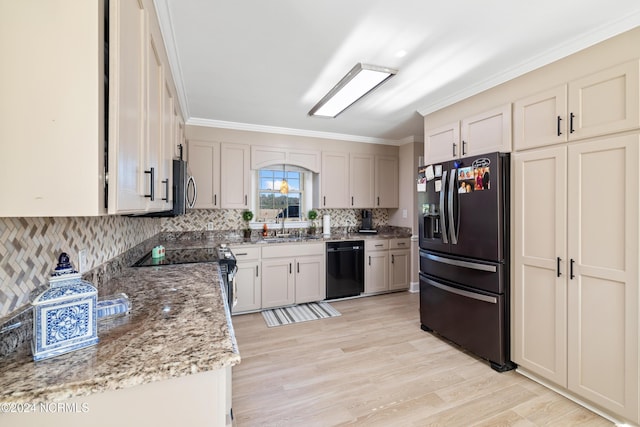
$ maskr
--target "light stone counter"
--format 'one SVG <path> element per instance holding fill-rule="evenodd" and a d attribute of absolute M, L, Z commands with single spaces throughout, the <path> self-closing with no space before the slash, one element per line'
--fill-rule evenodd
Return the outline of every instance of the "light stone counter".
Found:
<path fill-rule="evenodd" d="M 141 268 L 126 268 L 120 276 L 107 282 L 101 290 L 102 295 L 125 292 L 131 300 L 132 310 L 128 316 L 98 322 L 99 343 L 94 346 L 38 362 L 33 362 L 29 345 L 23 345 L 14 353 L 0 359 L 0 403 L 17 402 L 31 403 L 58 401 L 111 390 L 117 390 L 168 379 L 173 379 L 229 367 L 241 362 L 229 316 L 221 291 L 221 280 L 217 263 L 203 263 Z"/>

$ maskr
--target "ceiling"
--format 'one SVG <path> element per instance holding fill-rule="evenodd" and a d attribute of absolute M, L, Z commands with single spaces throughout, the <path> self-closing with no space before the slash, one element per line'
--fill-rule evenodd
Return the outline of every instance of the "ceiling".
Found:
<path fill-rule="evenodd" d="M 523 2 L 510 0 L 270 0 L 155 0 L 182 109 L 188 124 L 398 145 L 423 139 L 423 115 L 427 114 L 620 33 L 640 25 L 640 0 L 540 0 Z M 334 119 L 310 117 L 307 112 L 358 62 L 399 69 L 395 76 Z"/>

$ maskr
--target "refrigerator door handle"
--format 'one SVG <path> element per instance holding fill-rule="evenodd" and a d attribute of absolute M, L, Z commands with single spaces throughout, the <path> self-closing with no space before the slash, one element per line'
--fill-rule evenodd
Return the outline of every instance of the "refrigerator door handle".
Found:
<path fill-rule="evenodd" d="M 471 262 L 442 257 L 432 254 L 426 253 L 421 253 L 421 256 L 425 257 L 433 261 L 439 262 L 445 264 L 477 270 L 495 273 L 497 272 L 497 267 L 494 265 L 490 265 Z"/>
<path fill-rule="evenodd" d="M 446 190 L 447 170 L 443 171 L 442 184 L 440 190 L 440 205 L 439 209 L 440 215 L 440 226 L 443 244 L 449 244 L 447 236 L 448 232 L 448 227 L 446 222 L 445 213 L 445 198 Z"/>
<path fill-rule="evenodd" d="M 427 282 L 432 286 L 436 287 L 447 292 L 456 294 L 464 297 L 486 302 L 493 304 L 497 304 L 497 298 L 464 290 L 452 287 L 430 280 Z"/>
<path fill-rule="evenodd" d="M 456 190 L 455 182 L 456 170 L 452 168 L 450 175 L 448 185 L 449 183 L 448 196 L 448 205 L 449 227 L 451 242 L 453 244 L 458 244 L 458 235 L 459 223 L 454 220 L 454 197 L 458 197 L 458 194 Z M 455 219 L 459 220 L 459 216 Z"/>

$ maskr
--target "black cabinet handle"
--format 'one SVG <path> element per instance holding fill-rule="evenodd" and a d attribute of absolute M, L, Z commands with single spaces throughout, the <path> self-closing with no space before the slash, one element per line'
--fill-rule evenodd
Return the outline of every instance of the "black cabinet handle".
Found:
<path fill-rule="evenodd" d="M 369 256 L 368 264 L 370 267 L 371 263 L 371 256 Z"/>
<path fill-rule="evenodd" d="M 574 261 L 572 258 L 570 261 L 570 279 L 573 280 L 575 276 L 574 273 Z"/>
<path fill-rule="evenodd" d="M 452 154 L 453 157 L 456 157 L 456 152 L 457 144 L 455 143 L 453 143 L 452 146 L 453 149 Z"/>
<path fill-rule="evenodd" d="M 256 265 L 256 277 L 259 277 L 259 267 L 260 266 Z"/>
<path fill-rule="evenodd" d="M 354 198 L 352 195 L 351 200 L 351 204 L 353 207 L 354 203 Z"/>
<path fill-rule="evenodd" d="M 575 115 L 572 113 L 570 113 L 570 133 L 574 133 L 574 121 Z"/>
<path fill-rule="evenodd" d="M 297 264 L 297 273 L 300 273 L 299 262 Z"/>
<path fill-rule="evenodd" d="M 557 257 L 557 277 L 560 277 L 561 275 L 560 268 L 561 258 L 559 257 Z"/>
<path fill-rule="evenodd" d="M 248 203 L 248 196 L 246 195 L 244 196 L 245 200 L 245 205 L 249 204 Z"/>
<path fill-rule="evenodd" d="M 391 262 L 393 265 L 395 261 L 394 260 L 394 255 L 392 255 Z"/>
<path fill-rule="evenodd" d="M 462 143 L 462 155 L 466 155 L 466 150 L 465 148 L 467 143 L 463 140 Z"/>
<path fill-rule="evenodd" d="M 377 206 L 380 206 L 380 198 L 378 195 L 377 200 Z"/>
<path fill-rule="evenodd" d="M 150 194 L 145 194 L 144 198 L 145 197 L 148 198 L 152 201 L 154 201 L 154 187 L 155 175 L 155 171 L 154 167 L 151 167 L 149 171 L 145 170 L 144 173 L 150 175 Z"/>
<path fill-rule="evenodd" d="M 161 199 L 164 201 L 169 202 L 169 180 L 167 177 L 167 179 L 162 181 L 163 184 L 165 184 L 165 191 L 166 197 Z"/>
<path fill-rule="evenodd" d="M 293 273 L 292 272 L 292 265 L 290 262 L 289 266 L 289 268 L 290 266 L 289 271 L 290 269 L 289 274 Z"/>
<path fill-rule="evenodd" d="M 561 128 L 561 123 L 562 119 L 561 116 L 557 116 L 557 136 L 561 136 L 562 135 Z"/>
<path fill-rule="evenodd" d="M 214 206 L 217 206 L 217 194 L 214 194 Z"/>
<path fill-rule="evenodd" d="M 323 206 L 326 206 L 326 196 L 323 196 Z"/>

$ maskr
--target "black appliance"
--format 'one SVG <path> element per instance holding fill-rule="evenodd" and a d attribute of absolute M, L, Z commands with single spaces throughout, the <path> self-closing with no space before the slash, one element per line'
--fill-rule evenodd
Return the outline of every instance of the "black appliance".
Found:
<path fill-rule="evenodd" d="M 418 209 L 420 260 L 420 317 L 422 330 L 432 331 L 490 362 L 492 368 L 500 372 L 516 368 L 510 359 L 509 318 L 509 154 L 492 153 L 418 168 Z"/>
<path fill-rule="evenodd" d="M 172 208 L 168 210 L 133 216 L 154 217 L 171 217 L 185 214 L 187 208 L 193 208 L 197 198 L 197 189 L 194 177 L 189 174 L 186 161 L 182 159 L 182 145 L 179 145 L 180 153 L 179 159 L 172 160 L 172 180 L 173 204 Z M 164 181 L 168 186 L 168 181 Z"/>
<path fill-rule="evenodd" d="M 236 302 L 236 288 L 235 275 L 237 271 L 236 259 L 231 250 L 224 243 L 217 247 L 197 248 L 169 249 L 165 250 L 165 256 L 160 258 L 152 258 L 152 252 L 148 253 L 133 265 L 135 267 L 143 267 L 160 266 L 180 264 L 197 263 L 217 262 L 220 267 L 221 276 L 224 283 L 223 289 L 231 312 Z"/>
<path fill-rule="evenodd" d="M 326 245 L 327 256 L 326 269 L 326 299 L 331 299 L 342 298 L 360 295 L 364 290 L 364 241 L 350 241 L 328 242 Z"/>
<path fill-rule="evenodd" d="M 372 211 L 370 210 L 362 210 L 361 217 L 362 215 L 362 222 L 361 227 L 359 230 L 360 233 L 370 233 L 374 234 L 378 231 L 374 229 L 373 224 L 373 218 Z"/>

